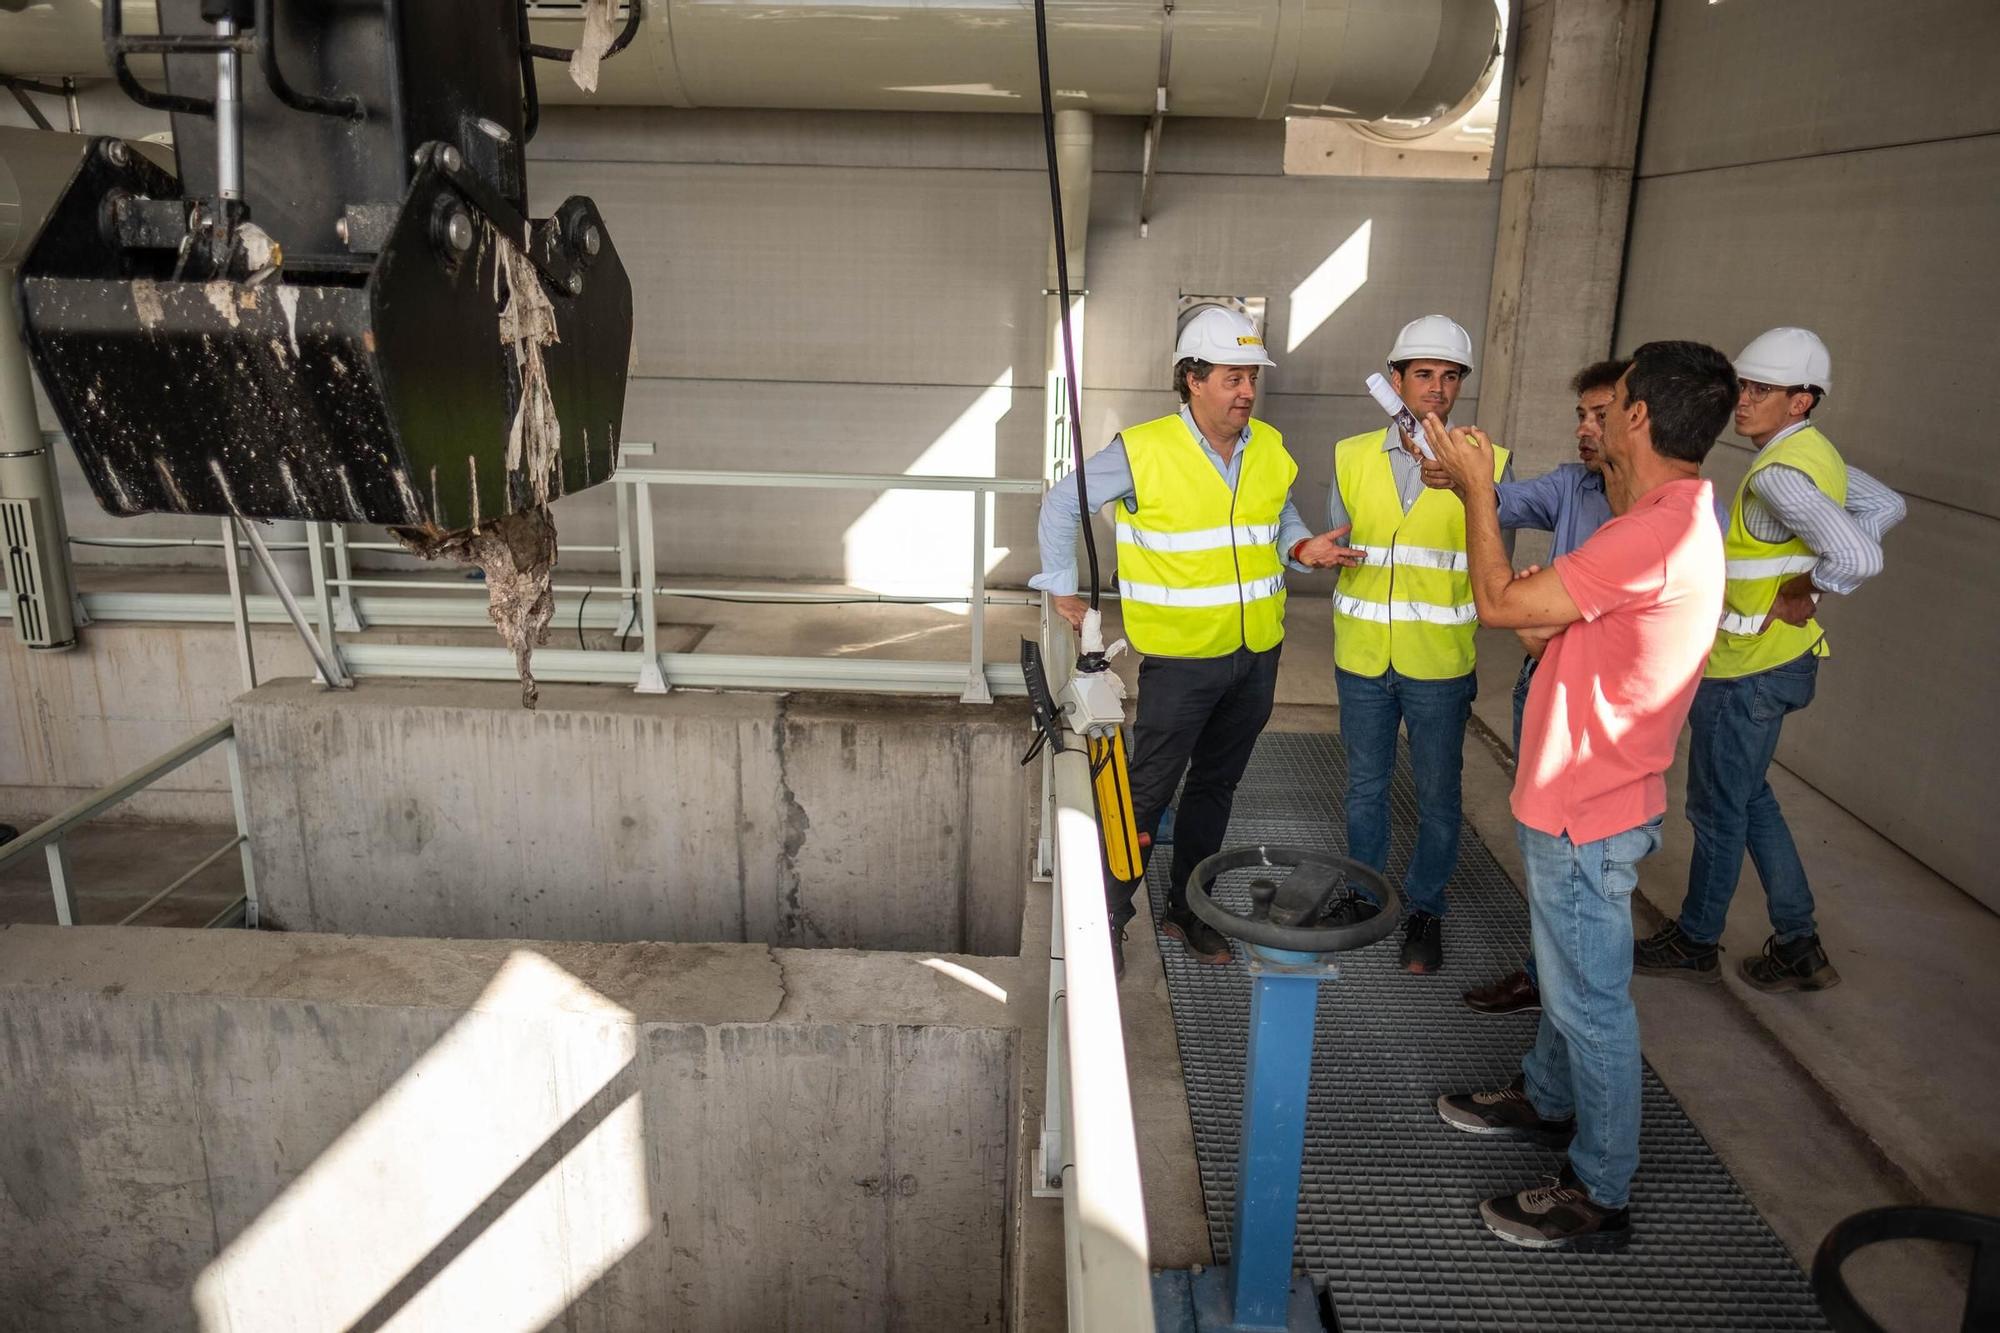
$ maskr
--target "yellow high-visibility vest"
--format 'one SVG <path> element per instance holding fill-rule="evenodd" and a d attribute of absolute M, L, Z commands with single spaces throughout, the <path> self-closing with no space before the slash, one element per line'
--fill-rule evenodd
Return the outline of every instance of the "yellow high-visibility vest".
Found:
<path fill-rule="evenodd" d="M 1779 620 L 1762 630 L 1782 582 L 1816 567 L 1817 555 L 1796 535 L 1782 543 L 1767 543 L 1750 533 L 1743 516 L 1752 478 L 1765 467 L 1783 465 L 1804 472 L 1831 501 L 1844 507 L 1847 495 L 1847 469 L 1838 451 L 1816 428 L 1809 425 L 1762 449 L 1735 493 L 1725 540 L 1726 579 L 1724 606 L 1718 633 L 1704 674 L 1712 678 L 1736 678 L 1780 666 L 1810 651 L 1819 657 L 1829 655 L 1823 632 L 1815 618 L 1798 627 Z"/>
<path fill-rule="evenodd" d="M 1335 666 L 1354 675 L 1380 676 L 1392 666 L 1399 674 L 1417 679 L 1450 679 L 1468 674 L 1474 668 L 1477 621 L 1465 545 L 1465 515 L 1462 502 L 1452 492 L 1427 488 L 1405 514 L 1385 446 L 1387 428 L 1340 440 L 1335 446 L 1334 475 L 1354 527 L 1346 544 L 1367 551 L 1366 563 L 1343 569 L 1334 599 Z M 1495 447 L 1495 480 L 1503 474 L 1509 451 Z"/>
<path fill-rule="evenodd" d="M 1118 576 L 1125 633 L 1137 650 L 1147 655 L 1198 658 L 1223 656 L 1244 647 L 1263 652 L 1282 641 L 1285 592 L 1282 563 L 1276 545 L 1280 518 L 1298 469 L 1275 429 L 1253 418 L 1248 441 L 1240 446 L 1237 482 L 1233 490 L 1205 454 L 1179 413 L 1123 430 L 1122 436 L 1136 491 L 1137 512 L 1117 507 Z"/>

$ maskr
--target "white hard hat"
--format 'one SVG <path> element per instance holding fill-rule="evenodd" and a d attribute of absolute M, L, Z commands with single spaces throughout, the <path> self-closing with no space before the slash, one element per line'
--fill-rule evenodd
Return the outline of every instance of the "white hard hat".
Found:
<path fill-rule="evenodd" d="M 1472 374 L 1472 335 L 1458 325 L 1458 320 L 1449 320 L 1440 314 L 1428 314 L 1404 324 L 1388 354 L 1388 363 L 1393 365 L 1400 360 L 1449 360 L 1466 368 L 1466 374 Z"/>
<path fill-rule="evenodd" d="M 1459 364 L 1469 373 L 1474 369 L 1471 340 L 1465 329 L 1450 318 L 1440 315 L 1426 315 L 1410 322 L 1401 329 L 1388 356 L 1389 364 L 1420 359 L 1442 360 Z"/>
<path fill-rule="evenodd" d="M 1253 322 L 1241 313 L 1223 306 L 1210 306 L 1201 309 L 1190 318 L 1180 332 L 1174 354 L 1175 363 L 1192 358 L 1218 365 L 1254 365 L 1275 367 Z"/>
<path fill-rule="evenodd" d="M 1804 328 L 1784 326 L 1771 329 L 1754 338 L 1734 360 L 1734 370 L 1743 379 L 1782 387 L 1798 385 L 1817 388 L 1823 392 L 1830 390 L 1830 354 L 1818 336 Z"/>

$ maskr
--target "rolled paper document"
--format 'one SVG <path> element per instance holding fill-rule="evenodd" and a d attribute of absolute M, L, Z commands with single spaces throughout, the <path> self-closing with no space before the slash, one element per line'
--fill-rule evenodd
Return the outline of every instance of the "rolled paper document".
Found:
<path fill-rule="evenodd" d="M 1421 424 L 1381 373 L 1373 373 L 1367 378 L 1366 385 L 1372 397 L 1416 445 L 1426 458 L 1436 461 Z"/>

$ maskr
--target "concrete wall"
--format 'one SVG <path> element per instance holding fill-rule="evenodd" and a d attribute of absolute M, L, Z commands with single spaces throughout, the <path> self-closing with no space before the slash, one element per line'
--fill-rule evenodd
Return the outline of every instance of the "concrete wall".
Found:
<path fill-rule="evenodd" d="M 2000 275 L 1985 255 L 2000 226 L 2000 94 L 1986 68 L 2000 43 L 2000 8 L 1970 0 L 1929 0 L 1898 6 L 1804 0 L 1722 5 L 1666 0 L 1661 4 L 1618 337 L 1622 349 L 1656 336 L 1701 337 L 1731 352 L 1772 324 L 1801 324 L 1819 331 L 1834 355 L 1835 388 L 1815 417 L 1851 462 L 1904 493 L 1911 512 L 1886 542 L 1887 572 L 1849 599 L 1829 599 L 1823 615 L 1833 649 L 1814 706 L 1787 725 L 1780 761 L 1963 888 L 2000 907 L 1981 855 L 2000 705 L 1986 685 L 2000 656 L 2000 623 L 1988 610 L 2000 568 L 2000 494 L 1973 398 L 1992 360 L 1991 313 L 2000 303 Z M 1719 486 L 1734 488 L 1750 458 L 1743 441 L 1728 436 L 1709 467 Z"/>
<path fill-rule="evenodd" d="M 78 649 L 60 653 L 30 652 L 14 637 L 11 626 L 0 627 L 0 819 L 24 829 L 155 758 L 223 719 L 242 684 L 231 626 L 105 622 L 85 629 Z M 102 816 L 107 819 L 229 823 L 233 819 L 225 764 L 219 750 L 199 759 Z M 303 644 L 289 625 L 255 629 L 254 644 L 260 669 L 268 673 L 311 674 L 312 664 Z"/>
<path fill-rule="evenodd" d="M 605 212 L 638 291 L 636 375 L 628 400 L 628 438 L 656 440 L 660 466 L 1041 475 L 1043 463 L 1044 270 L 1049 222 L 1039 121 L 1026 117 L 620 111 L 551 111 L 535 150 L 534 195 L 542 207 L 571 191 L 592 193 Z M 1176 295 L 1183 291 L 1267 296 L 1276 370 L 1261 412 L 1286 432 L 1302 467 L 1301 508 L 1323 507 L 1333 439 L 1377 422 L 1361 385 L 1402 321 L 1433 309 L 1451 312 L 1481 337 L 1498 189 L 1490 183 L 1285 178 L 1282 125 L 1188 121 L 1168 125 L 1148 238 L 1138 237 L 1140 123 L 1107 117 L 1098 122 L 1083 348 L 1087 453 L 1125 425 L 1167 412 Z M 970 507 L 934 497 L 724 491 L 657 500 L 663 567 L 681 572 L 944 585 L 965 576 Z M 1292 351 L 1293 291 L 1349 241 L 1360 285 Z M 1036 569 L 1032 498 L 1004 498 L 996 508 L 994 580 L 1019 583 Z M 560 511 L 565 533 L 585 542 L 610 539 L 609 515 L 586 499 Z"/>
<path fill-rule="evenodd" d="M 1016 1036 L 1008 1006 L 908 957 L 772 950 L 753 946 L 575 945 L 371 940 L 213 932 L 0 927 L 0 1126 L 0 1329 L 236 1333 L 358 1329 L 797 1330 L 963 1329 L 1001 1324 Z M 1013 985 L 1013 960 L 962 959 L 1003 991 Z"/>
<path fill-rule="evenodd" d="M 1047 197 L 1039 122 L 1035 117 L 550 108 L 531 152 L 532 203 L 544 210 L 571 192 L 597 199 L 635 285 L 636 335 L 625 437 L 658 442 L 660 466 L 1042 476 Z M 1137 236 L 1141 122 L 1099 118 L 1087 285 L 1085 441 L 1092 451 L 1120 427 L 1171 409 L 1168 372 L 1178 291 L 1267 296 L 1278 362 L 1263 413 L 1286 432 L 1303 469 L 1299 498 L 1309 513 L 1322 507 L 1333 439 L 1379 422 L 1360 385 L 1404 320 L 1433 310 L 1452 314 L 1482 339 L 1499 188 L 1491 182 L 1286 177 L 1281 123 L 1169 121 L 1148 239 Z M 955 590 L 969 572 L 970 502 L 949 497 L 842 492 L 702 490 L 657 500 L 663 569 L 672 574 L 757 576 Z M 77 535 L 214 535 L 209 520 L 112 519 L 100 513 L 68 458 L 65 491 Z M 1033 497 L 996 501 L 992 578 L 1018 584 L 1035 570 Z M 1292 350 L 1293 291 L 1352 240 L 1328 285 L 1339 289 L 1352 259 L 1360 286 Z M 609 488 L 557 506 L 565 541 L 606 544 L 614 534 Z M 84 99 L 87 129 L 133 133 L 156 127 L 107 88 Z M 214 564 L 214 556 L 82 548 L 83 560 Z M 568 567 L 604 567 L 604 558 L 576 555 Z M 23 120 L 10 101 L 0 105 L 0 124 Z M 1460 415 L 1476 407 L 1476 377 Z"/>
<path fill-rule="evenodd" d="M 280 929 L 465 938 L 760 941 L 776 944 L 1014 954 L 1028 868 L 1027 780 L 1017 758 L 1028 732 L 1023 701 L 975 707 L 925 701 L 752 694 L 634 695 L 620 687 L 546 686 L 538 712 L 523 711 L 513 683 L 370 681 L 337 695 L 302 681 L 278 682 L 237 699 L 234 708 L 266 920 Z"/>

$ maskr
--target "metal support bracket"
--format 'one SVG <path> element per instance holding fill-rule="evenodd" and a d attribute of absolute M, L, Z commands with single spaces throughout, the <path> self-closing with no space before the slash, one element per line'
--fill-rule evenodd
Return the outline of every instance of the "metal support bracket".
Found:
<path fill-rule="evenodd" d="M 315 661 L 319 679 L 331 688 L 352 688 L 353 680 L 342 665 L 338 647 L 329 631 L 327 644 L 322 646 L 252 521 L 235 518 L 237 532 L 245 541 Z M 309 544 L 313 559 L 314 581 L 320 595 L 323 618 L 331 629 L 330 601 L 324 596 L 326 587 L 323 549 L 319 545 L 317 525 L 309 525 Z"/>
<path fill-rule="evenodd" d="M 1139 234 L 1142 239 L 1147 237 L 1158 168 L 1159 152 L 1164 123 L 1168 108 L 1175 0 L 1164 0 L 1161 30 L 1160 58 L 1154 108 L 1147 125 L 1144 138 L 1139 209 Z"/>

